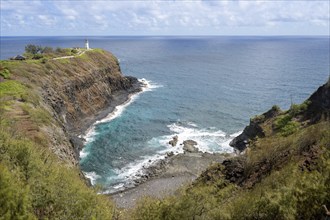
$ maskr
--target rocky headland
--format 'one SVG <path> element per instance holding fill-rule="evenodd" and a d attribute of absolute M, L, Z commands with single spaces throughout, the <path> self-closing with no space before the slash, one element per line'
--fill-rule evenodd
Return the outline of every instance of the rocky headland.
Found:
<path fill-rule="evenodd" d="M 46 136 L 50 147 L 59 158 L 68 162 L 76 166 L 79 162 L 79 153 L 83 146 L 83 139 L 79 138 L 94 122 L 104 117 L 108 114 L 113 111 L 115 107 L 127 101 L 132 94 L 141 91 L 142 85 L 135 77 L 125 76 L 122 74 L 117 58 L 112 54 L 100 49 L 94 49 L 85 52 L 83 55 L 62 59 L 51 59 L 44 62 L 40 62 L 16 61 L 15 65 L 10 66 L 11 77 L 16 80 L 22 82 L 30 87 L 31 93 L 35 96 L 41 97 L 40 104 L 52 116 L 52 122 L 43 126 L 36 136 Z M 21 129 L 28 133 L 31 128 L 23 126 Z M 9 64 L 15 61 L 7 61 L 3 65 Z"/>

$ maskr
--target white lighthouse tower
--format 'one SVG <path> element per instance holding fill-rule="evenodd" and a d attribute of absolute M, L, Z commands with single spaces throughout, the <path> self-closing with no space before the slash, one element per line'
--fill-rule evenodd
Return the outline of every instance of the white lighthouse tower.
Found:
<path fill-rule="evenodd" d="M 87 38 L 85 41 L 85 49 L 87 50 L 91 49 L 89 47 L 89 43 Z"/>

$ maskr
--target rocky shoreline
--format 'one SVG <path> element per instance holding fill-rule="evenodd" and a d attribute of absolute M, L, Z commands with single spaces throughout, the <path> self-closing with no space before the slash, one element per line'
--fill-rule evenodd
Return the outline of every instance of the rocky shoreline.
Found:
<path fill-rule="evenodd" d="M 128 188 L 108 195 L 113 199 L 119 208 L 133 208 L 137 201 L 146 196 L 161 198 L 172 195 L 181 187 L 191 183 L 204 171 L 213 163 L 221 163 L 228 158 L 236 156 L 234 154 L 206 153 L 199 151 L 197 142 L 190 140 L 186 140 L 182 143 L 181 143 L 184 153 L 176 154 L 169 152 L 165 158 L 157 161 L 143 170 L 143 175 L 137 176 L 134 187 Z M 170 148 L 171 142 L 169 146 Z"/>
<path fill-rule="evenodd" d="M 126 90 L 121 90 L 114 92 L 114 93 L 111 97 L 110 104 L 104 109 L 98 112 L 94 115 L 90 115 L 90 116 L 83 119 L 82 118 L 81 126 L 80 127 L 68 132 L 71 136 L 70 140 L 71 142 L 75 147 L 77 158 L 79 158 L 79 154 L 82 149 L 83 149 L 85 140 L 83 137 L 91 128 L 95 122 L 96 122 L 104 118 L 113 112 L 117 106 L 124 104 L 130 100 L 131 96 L 140 92 L 142 92 L 142 88 L 146 86 L 141 82 L 136 79 L 136 82 L 133 83 L 131 88 L 130 88 Z"/>

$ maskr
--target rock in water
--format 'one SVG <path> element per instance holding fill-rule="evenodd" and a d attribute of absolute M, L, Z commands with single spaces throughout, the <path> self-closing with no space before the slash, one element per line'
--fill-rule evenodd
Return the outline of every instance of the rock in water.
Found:
<path fill-rule="evenodd" d="M 169 142 L 170 146 L 171 144 L 173 148 L 174 147 L 177 145 L 178 140 L 178 136 L 176 136 L 178 135 L 174 136 L 172 140 L 170 141 Z"/>
<path fill-rule="evenodd" d="M 184 144 L 183 148 L 184 152 L 193 153 L 195 153 L 199 151 L 200 150 L 196 147 L 194 146 L 197 145 L 197 142 L 192 140 L 187 140 L 183 142 L 183 146 Z"/>

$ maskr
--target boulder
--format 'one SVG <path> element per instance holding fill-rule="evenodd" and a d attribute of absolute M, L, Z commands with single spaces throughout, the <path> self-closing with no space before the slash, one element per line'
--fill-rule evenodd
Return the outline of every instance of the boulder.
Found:
<path fill-rule="evenodd" d="M 197 142 L 192 140 L 187 140 L 183 142 L 183 148 L 184 152 L 193 153 L 195 153 L 199 151 L 200 150 L 196 147 L 194 146 L 197 145 Z"/>
<path fill-rule="evenodd" d="M 166 155 L 168 157 L 170 157 L 174 155 L 174 152 L 172 150 L 171 152 L 167 152 Z"/>
<path fill-rule="evenodd" d="M 177 144 L 178 140 L 178 136 L 177 135 L 173 137 L 171 141 L 169 141 L 169 144 L 173 146 L 171 147 L 175 147 Z"/>

